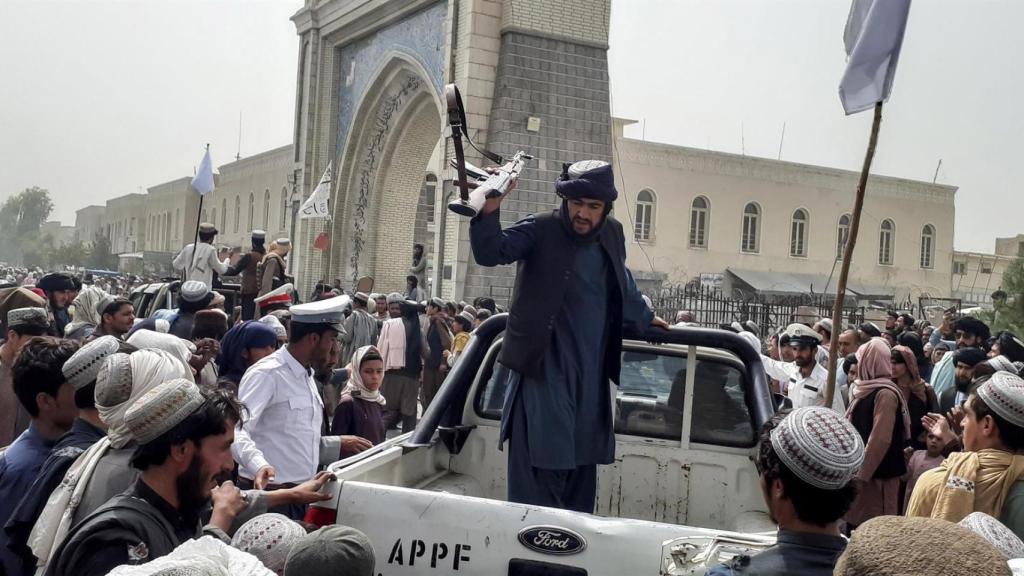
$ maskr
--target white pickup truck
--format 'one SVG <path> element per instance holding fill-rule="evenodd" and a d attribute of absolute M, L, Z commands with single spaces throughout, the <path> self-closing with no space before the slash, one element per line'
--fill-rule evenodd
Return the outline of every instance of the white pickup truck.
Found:
<path fill-rule="evenodd" d="M 318 524 L 340 523 L 358 528 L 370 537 L 376 552 L 378 575 L 582 575 L 586 574 L 645 575 L 703 574 L 705 569 L 738 553 L 758 551 L 773 544 L 775 527 L 767 516 L 751 457 L 756 447 L 756 431 L 777 410 L 758 357 L 735 333 L 697 328 L 650 331 L 639 340 L 623 340 L 621 382 L 616 395 L 616 458 L 613 465 L 599 467 L 595 515 L 506 502 L 506 453 L 497 449 L 506 368 L 496 362 L 506 318 L 500 314 L 485 322 L 476 332 L 416 429 L 330 466 L 340 480 L 327 486 L 335 497 L 312 508 L 306 519 Z"/>

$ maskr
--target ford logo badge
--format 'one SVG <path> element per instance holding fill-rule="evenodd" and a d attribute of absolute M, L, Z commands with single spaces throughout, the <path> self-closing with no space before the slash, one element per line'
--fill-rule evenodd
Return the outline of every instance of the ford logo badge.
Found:
<path fill-rule="evenodd" d="M 586 542 L 582 536 L 570 530 L 551 526 L 531 526 L 519 531 L 518 538 L 521 544 L 530 549 L 543 554 L 562 555 L 570 555 L 582 552 L 586 547 Z"/>

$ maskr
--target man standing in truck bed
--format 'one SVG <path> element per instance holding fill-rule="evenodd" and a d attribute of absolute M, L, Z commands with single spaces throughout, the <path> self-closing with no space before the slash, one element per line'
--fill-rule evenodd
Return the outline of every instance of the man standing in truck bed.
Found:
<path fill-rule="evenodd" d="M 616 195 L 611 164 L 593 159 L 564 166 L 555 190 L 562 199 L 561 209 L 530 216 L 502 231 L 499 219 L 500 198 L 490 199 L 471 224 L 471 241 L 475 260 L 485 267 L 517 262 L 517 275 L 500 360 L 511 371 L 504 405 L 500 441 L 508 440 L 508 501 L 593 512 L 596 492 L 596 465 L 614 462 L 614 432 L 610 380 L 618 384 L 622 331 L 640 332 L 648 325 L 669 327 L 646 306 L 625 264 L 625 245 L 622 225 L 609 215 Z"/>

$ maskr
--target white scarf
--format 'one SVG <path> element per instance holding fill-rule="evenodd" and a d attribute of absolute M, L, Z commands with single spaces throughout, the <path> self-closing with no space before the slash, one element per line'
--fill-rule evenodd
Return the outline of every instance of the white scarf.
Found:
<path fill-rule="evenodd" d="M 349 374 L 349 379 L 342 395 L 348 394 L 354 398 L 358 398 L 366 401 L 379 403 L 382 406 L 386 405 L 386 400 L 380 393 L 379 389 L 371 391 L 367 389 L 361 378 L 360 369 L 363 357 L 371 350 L 379 354 L 379 351 L 373 346 L 364 346 L 356 350 L 353 355 L 352 360 L 347 367 Z"/>
<path fill-rule="evenodd" d="M 109 296 L 106 292 L 99 288 L 92 286 L 84 288 L 75 299 L 72 303 L 74 308 L 73 319 L 65 328 L 65 333 L 70 334 L 80 329 L 85 326 L 98 327 L 101 320 L 99 312 L 96 309 L 99 303 L 105 298 Z"/>
<path fill-rule="evenodd" d="M 69 532 L 72 520 L 97 464 L 110 448 L 123 448 L 132 439 L 124 420 L 127 410 L 138 398 L 161 383 L 172 379 L 189 377 L 180 362 L 170 353 L 155 349 L 143 349 L 129 355 L 132 374 L 132 391 L 127 401 L 113 407 L 97 406 L 101 420 L 108 425 L 108 435 L 92 446 L 77 459 L 65 475 L 61 483 L 51 494 L 44 509 L 30 534 L 28 544 L 37 558 L 41 573 Z"/>
<path fill-rule="evenodd" d="M 140 349 L 153 349 L 162 350 L 170 353 L 181 362 L 187 373 L 183 378 L 195 380 L 189 361 L 191 360 L 194 345 L 176 336 L 148 330 L 137 330 L 126 342 Z"/>

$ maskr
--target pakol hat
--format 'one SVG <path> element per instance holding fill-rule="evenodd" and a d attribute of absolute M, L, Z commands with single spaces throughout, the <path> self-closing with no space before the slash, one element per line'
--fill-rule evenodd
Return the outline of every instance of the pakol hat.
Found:
<path fill-rule="evenodd" d="M 260 308 L 275 305 L 281 305 L 290 306 L 292 303 L 293 284 L 287 283 L 265 294 L 254 299 L 254 301 Z"/>
<path fill-rule="evenodd" d="M 818 346 L 822 340 L 822 336 L 804 324 L 795 323 L 787 326 L 785 334 L 789 336 L 789 341 L 790 345 L 797 345 L 809 347 L 813 347 Z"/>
<path fill-rule="evenodd" d="M 985 403 L 989 408 L 1011 424 L 1018 427 L 1024 428 L 1024 379 L 1017 375 L 1009 372 L 995 372 L 982 386 L 977 389 L 976 393 Z"/>
<path fill-rule="evenodd" d="M 218 231 L 213 223 L 205 222 L 199 224 L 199 232 L 203 234 L 217 234 Z"/>
<path fill-rule="evenodd" d="M 125 421 L 133 437 L 141 444 L 147 444 L 169 431 L 202 406 L 205 400 L 198 386 L 192 381 L 183 378 L 179 378 L 162 383 L 150 390 L 136 400 L 127 411 Z"/>
<path fill-rule="evenodd" d="M 36 283 L 36 287 L 46 292 L 69 290 L 75 290 L 75 283 L 70 275 L 62 273 L 52 273 L 44 276 Z"/>
<path fill-rule="evenodd" d="M 802 480 L 813 486 L 828 490 L 837 490 L 843 488 L 855 477 L 864 460 L 864 444 L 856 428 L 839 413 L 829 408 L 821 407 L 801 407 L 789 413 L 770 434 L 772 446 L 785 466 Z"/>
<path fill-rule="evenodd" d="M 405 302 L 405 297 L 401 294 L 397 292 L 393 292 L 386 295 L 386 300 L 387 304 L 401 303 Z"/>
<path fill-rule="evenodd" d="M 279 238 L 275 241 L 278 246 L 289 246 L 291 245 L 291 241 L 290 239 L 286 237 L 281 237 L 283 238 Z"/>
<path fill-rule="evenodd" d="M 113 336 L 102 336 L 86 344 L 77 350 L 65 363 L 62 368 L 62 372 L 65 378 L 77 391 L 96 381 L 101 367 L 108 357 L 119 351 L 121 341 Z"/>
<path fill-rule="evenodd" d="M 352 299 L 361 302 L 365 304 L 369 302 L 369 297 L 366 293 L 362 292 L 356 292 Z"/>
<path fill-rule="evenodd" d="M 45 309 L 40 307 L 27 307 L 10 310 L 7 314 L 7 329 L 23 326 L 29 326 L 41 328 L 45 330 L 49 325 L 48 317 Z"/>
<path fill-rule="evenodd" d="M 290 309 L 293 323 L 308 324 L 321 324 L 328 325 L 339 331 L 343 331 L 344 311 L 349 302 L 349 297 L 343 295 L 298 305 L 294 305 Z"/>
<path fill-rule="evenodd" d="M 266 239 L 266 233 L 264 230 L 256 229 L 251 232 L 251 239 L 256 240 L 262 242 Z"/>
<path fill-rule="evenodd" d="M 980 536 L 961 526 L 941 519 L 920 517 L 880 516 L 865 522 L 854 531 L 844 553 L 840 556 L 833 572 L 834 576 L 900 576 L 914 574 L 933 576 L 1010 576 L 1011 572 L 1002 553 Z"/>

